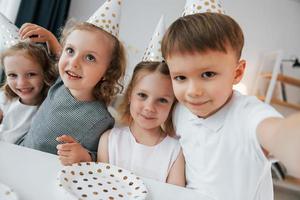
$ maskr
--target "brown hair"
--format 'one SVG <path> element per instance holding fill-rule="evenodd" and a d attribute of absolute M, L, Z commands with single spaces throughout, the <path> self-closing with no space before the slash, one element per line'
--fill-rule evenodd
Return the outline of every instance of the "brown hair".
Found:
<path fill-rule="evenodd" d="M 97 83 L 93 91 L 95 98 L 101 101 L 104 101 L 106 105 L 110 104 L 113 99 L 117 93 L 119 93 L 123 90 L 123 86 L 120 81 L 124 77 L 125 71 L 126 62 L 125 51 L 122 43 L 115 37 L 109 33 L 94 25 L 86 22 L 75 22 L 74 20 L 70 20 L 67 24 L 65 29 L 63 30 L 61 40 L 62 47 L 64 47 L 66 39 L 74 30 L 81 30 L 94 31 L 92 32 L 98 31 L 110 38 L 113 43 L 113 49 L 111 53 L 111 60 L 108 68 L 101 80 Z"/>
<path fill-rule="evenodd" d="M 146 74 L 158 72 L 161 74 L 167 76 L 165 77 L 170 77 L 168 67 L 166 63 L 164 62 L 140 62 L 135 68 L 130 82 L 124 95 L 123 100 L 118 109 L 120 116 L 120 123 L 123 124 L 128 125 L 132 122 L 132 118 L 130 112 L 130 104 L 129 99 L 131 95 L 133 89 L 139 80 Z M 176 102 L 176 101 L 175 97 L 173 103 L 167 119 L 165 122 L 162 126 L 163 130 L 169 134 L 171 136 L 175 135 L 174 134 L 174 130 L 172 120 L 172 111 Z"/>
<path fill-rule="evenodd" d="M 6 57 L 14 55 L 20 52 L 27 56 L 33 60 L 41 66 L 43 73 L 43 79 L 44 85 L 41 92 L 42 97 L 40 102 L 37 104 L 40 105 L 46 97 L 49 89 L 50 87 L 55 81 L 57 77 L 57 72 L 54 66 L 54 61 L 49 58 L 51 57 L 48 56 L 46 48 L 40 44 L 33 43 L 27 42 L 20 42 L 16 44 L 7 49 L 3 52 L 1 54 L 1 64 L 5 70 L 4 61 Z M 5 82 L 1 89 L 3 89 L 5 95 L 8 100 L 11 100 L 17 97 L 18 97 L 18 95 L 14 93 L 7 83 L 7 81 L 5 81 Z"/>
<path fill-rule="evenodd" d="M 203 53 L 209 50 L 221 51 L 222 52 L 227 53 L 226 48 L 231 47 L 236 53 L 238 59 L 240 58 L 242 50 L 244 43 L 244 38 L 243 33 L 239 25 L 230 17 L 226 15 L 218 13 L 205 13 L 200 13 L 186 16 L 180 18 L 173 22 L 166 32 L 163 38 L 162 45 L 162 54 L 165 59 L 175 53 L 182 53 L 180 54 L 198 52 Z"/>

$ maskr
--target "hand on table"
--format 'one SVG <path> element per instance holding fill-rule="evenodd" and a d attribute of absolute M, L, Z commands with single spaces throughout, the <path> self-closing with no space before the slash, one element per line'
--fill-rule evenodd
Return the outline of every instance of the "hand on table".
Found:
<path fill-rule="evenodd" d="M 92 161 L 91 157 L 87 149 L 86 149 L 72 137 L 68 135 L 63 135 L 61 136 L 56 138 L 56 139 L 58 142 L 62 142 L 64 144 L 61 144 L 57 145 L 57 153 L 59 157 L 59 159 L 63 165 L 70 165 L 74 163 L 85 162 Z"/>

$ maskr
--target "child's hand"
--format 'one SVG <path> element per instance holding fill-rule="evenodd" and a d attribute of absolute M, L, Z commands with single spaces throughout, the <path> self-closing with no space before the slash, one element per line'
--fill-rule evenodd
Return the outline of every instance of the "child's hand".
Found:
<path fill-rule="evenodd" d="M 19 32 L 21 39 L 28 39 L 32 42 L 38 42 L 47 43 L 48 48 L 49 52 L 58 56 L 60 55 L 61 47 L 58 41 L 53 33 L 42 27 L 38 25 L 30 23 L 24 23 L 21 27 L 19 31 Z"/>
<path fill-rule="evenodd" d="M 56 138 L 57 141 L 65 143 L 57 145 L 57 149 L 58 149 L 57 153 L 59 157 L 59 159 L 63 165 L 70 165 L 74 163 L 85 162 L 92 161 L 91 157 L 88 151 L 78 143 L 75 139 L 70 136 L 66 135 L 62 135 L 62 136 Z"/>
<path fill-rule="evenodd" d="M 19 33 L 21 37 L 22 40 L 29 38 L 30 41 L 33 42 L 49 42 L 47 41 L 51 40 L 52 34 L 51 32 L 44 28 L 35 24 L 29 23 L 24 23 L 21 27 L 19 31 Z"/>

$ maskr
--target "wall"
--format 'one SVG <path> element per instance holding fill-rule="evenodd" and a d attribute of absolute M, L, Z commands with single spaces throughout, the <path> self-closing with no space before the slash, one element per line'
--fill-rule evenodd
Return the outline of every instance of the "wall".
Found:
<path fill-rule="evenodd" d="M 233 17 L 241 26 L 244 31 L 245 37 L 245 48 L 242 56 L 247 60 L 247 68 L 243 83 L 248 87 L 248 91 L 250 91 L 256 76 L 257 68 L 261 54 L 267 51 L 282 49 L 284 53 L 284 58 L 290 58 L 293 56 L 300 56 L 300 0 L 242 0 L 238 1 L 234 0 L 223 0 L 223 6 L 227 14 Z M 128 73 L 130 74 L 133 66 L 141 59 L 143 52 L 147 45 L 150 39 L 161 14 L 165 15 L 167 26 L 181 14 L 186 0 L 124 0 L 122 13 L 122 17 L 120 35 L 121 40 L 124 41 L 127 47 L 129 56 L 129 66 Z M 90 14 L 92 14 L 105 0 L 90 0 L 86 1 L 78 0 L 72 0 L 69 16 L 81 20 L 86 20 Z"/>

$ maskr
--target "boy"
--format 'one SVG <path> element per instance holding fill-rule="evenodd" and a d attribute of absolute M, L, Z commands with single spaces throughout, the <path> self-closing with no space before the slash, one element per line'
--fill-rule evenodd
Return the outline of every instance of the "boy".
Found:
<path fill-rule="evenodd" d="M 180 139 L 186 161 L 186 169 L 187 187 L 196 189 L 206 193 L 216 199 L 229 200 L 237 200 L 258 199 L 269 200 L 273 199 L 273 190 L 271 174 L 271 155 L 282 161 L 291 173 L 300 176 L 300 159 L 297 155 L 300 150 L 300 115 L 298 114 L 286 119 L 282 118 L 280 114 L 271 107 L 261 102 L 257 98 L 242 95 L 232 89 L 233 85 L 239 83 L 244 73 L 246 62 L 240 58 L 244 42 L 242 30 L 234 20 L 226 15 L 214 13 L 202 13 L 179 18 L 171 25 L 164 36 L 162 43 L 162 52 L 170 71 L 174 92 L 180 104 L 177 105 L 174 114 L 173 121 L 176 128 L 176 132 Z"/>

